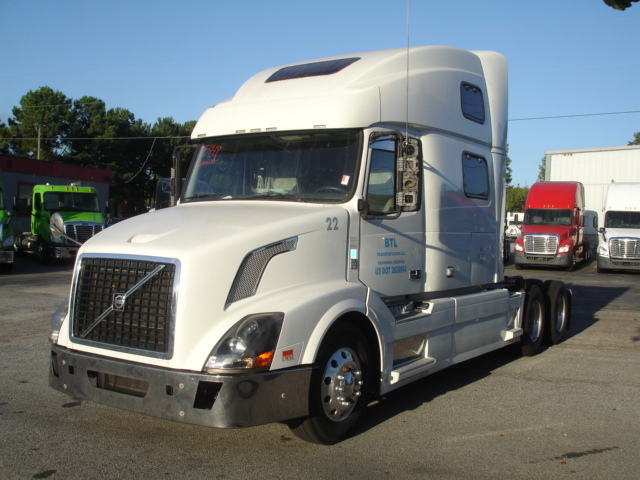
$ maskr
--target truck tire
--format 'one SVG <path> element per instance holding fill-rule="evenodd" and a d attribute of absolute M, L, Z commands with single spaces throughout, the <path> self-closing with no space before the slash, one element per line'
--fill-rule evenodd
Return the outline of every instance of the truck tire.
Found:
<path fill-rule="evenodd" d="M 523 320 L 523 334 L 521 338 L 521 352 L 523 356 L 534 356 L 538 351 L 542 343 L 546 321 L 545 316 L 545 300 L 541 288 L 535 284 L 529 284 L 526 293 Z"/>
<path fill-rule="evenodd" d="M 573 252 L 569 255 L 571 255 L 571 261 L 569 265 L 566 269 L 567 272 L 573 272 L 575 268 L 576 264 L 576 257 L 574 252 Z"/>
<path fill-rule="evenodd" d="M 344 438 L 357 422 L 363 410 L 367 405 L 371 396 L 373 383 L 373 371 L 371 351 L 365 337 L 360 330 L 350 325 L 341 325 L 330 330 L 320 348 L 309 391 L 309 417 L 293 422 L 289 422 L 289 426 L 295 435 L 305 441 L 327 445 L 335 444 Z"/>
<path fill-rule="evenodd" d="M 548 332 L 546 337 L 551 344 L 556 345 L 562 341 L 570 322 L 571 311 L 570 296 L 563 282 L 554 280 L 544 282 L 543 291 L 545 295 L 546 316 L 548 321 Z"/>
<path fill-rule="evenodd" d="M 47 252 L 46 246 L 44 242 L 41 238 L 38 238 L 35 249 L 36 256 L 39 262 L 44 265 L 48 265 L 50 262 L 50 258 Z"/>

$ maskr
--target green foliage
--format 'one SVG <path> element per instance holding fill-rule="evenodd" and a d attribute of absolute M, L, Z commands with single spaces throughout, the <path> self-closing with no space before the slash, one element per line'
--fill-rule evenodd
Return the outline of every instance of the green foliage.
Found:
<path fill-rule="evenodd" d="M 29 92 L 21 98 L 20 106 L 13 108 L 12 113 L 14 117 L 8 119 L 10 138 L 9 147 L 12 152 L 19 156 L 36 157 L 38 146 L 37 136 L 43 138 L 40 142 L 40 159 L 47 160 L 54 160 L 61 154 L 64 149 L 63 139 L 68 136 L 70 127 L 72 102 L 62 92 L 56 91 L 48 87 L 42 87 L 37 90 Z"/>
<path fill-rule="evenodd" d="M 537 181 L 545 181 L 546 171 L 546 159 L 547 161 L 546 154 L 541 160 L 541 162 L 539 166 L 539 171 Z"/>
<path fill-rule="evenodd" d="M 18 107 L 14 107 L 8 126 L 0 122 L 0 153 L 35 158 L 40 143 L 40 160 L 51 160 L 83 166 L 106 168 L 112 170 L 111 201 L 116 204 L 127 201 L 129 213 L 143 213 L 154 195 L 157 179 L 170 174 L 173 147 L 185 142 L 196 121 L 187 122 L 183 125 L 174 122 L 171 117 L 161 118 L 153 125 L 146 124 L 127 109 L 119 108 L 107 109 L 103 101 L 95 97 L 85 96 L 74 101 L 63 94 L 48 87 L 42 87 L 23 96 Z"/>
<path fill-rule="evenodd" d="M 622 11 L 626 9 L 627 8 L 631 7 L 632 3 L 636 3 L 636 2 L 640 1 L 640 0 L 603 0 L 605 4 L 609 6 L 614 9 Z"/>
<path fill-rule="evenodd" d="M 631 141 L 627 144 L 630 145 L 640 145 L 640 132 L 636 132 L 634 135 L 634 140 Z M 1 144 L 0 146 L 1 148 Z"/>
<path fill-rule="evenodd" d="M 511 162 L 511 160 L 507 155 L 506 159 L 505 180 L 506 185 L 510 185 L 512 181 L 512 170 L 510 166 Z"/>
<path fill-rule="evenodd" d="M 524 212 L 524 208 L 529 190 L 529 187 L 520 187 L 519 185 L 514 187 L 512 186 L 507 186 L 506 191 L 506 202 L 505 200 L 506 211 L 511 212 Z"/>

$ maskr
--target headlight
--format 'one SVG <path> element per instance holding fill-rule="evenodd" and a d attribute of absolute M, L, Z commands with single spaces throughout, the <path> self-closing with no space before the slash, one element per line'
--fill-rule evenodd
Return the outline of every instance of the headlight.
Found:
<path fill-rule="evenodd" d="M 597 250 L 597 254 L 602 257 L 608 258 L 609 257 L 608 250 L 605 246 L 599 246 Z"/>
<path fill-rule="evenodd" d="M 557 251 L 560 253 L 565 253 L 569 252 L 571 248 L 571 244 L 567 244 L 563 246 Z"/>
<path fill-rule="evenodd" d="M 68 306 L 69 302 L 67 298 L 61 302 L 61 303 L 54 314 L 51 320 L 51 328 L 50 332 L 49 339 L 51 343 L 55 344 L 57 343 L 61 326 L 68 312 Z"/>
<path fill-rule="evenodd" d="M 271 365 L 284 317 L 284 313 L 265 313 L 247 316 L 227 331 L 223 338 L 213 349 L 203 367 L 203 371 L 210 373 L 215 373 L 220 370 L 243 370 L 257 368 L 267 368 Z"/>
<path fill-rule="evenodd" d="M 52 234 L 51 233 L 50 240 L 53 243 L 63 243 L 63 237 L 56 236 Z"/>
<path fill-rule="evenodd" d="M 523 246 L 517 243 L 515 245 L 515 250 L 519 252 L 523 252 L 524 250 Z"/>

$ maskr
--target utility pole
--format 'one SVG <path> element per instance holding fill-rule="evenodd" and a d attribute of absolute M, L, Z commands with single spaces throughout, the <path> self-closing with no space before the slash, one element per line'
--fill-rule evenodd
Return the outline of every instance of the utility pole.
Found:
<path fill-rule="evenodd" d="M 37 150 L 36 159 L 40 161 L 40 150 L 41 134 L 41 130 L 44 125 L 37 123 L 35 125 L 37 129 Z"/>

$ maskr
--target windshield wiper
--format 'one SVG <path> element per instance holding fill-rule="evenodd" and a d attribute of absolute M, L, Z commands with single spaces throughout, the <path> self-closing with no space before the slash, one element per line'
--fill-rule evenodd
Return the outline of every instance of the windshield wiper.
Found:
<path fill-rule="evenodd" d="M 192 200 L 203 200 L 209 198 L 218 198 L 224 195 L 222 194 L 224 193 L 203 193 L 192 196 L 183 198 L 187 201 Z"/>
<path fill-rule="evenodd" d="M 256 196 L 248 197 L 244 198 L 252 200 L 255 199 L 261 200 L 265 199 L 269 200 L 274 199 L 297 200 L 299 198 L 295 195 L 276 192 L 266 192 Z"/>

